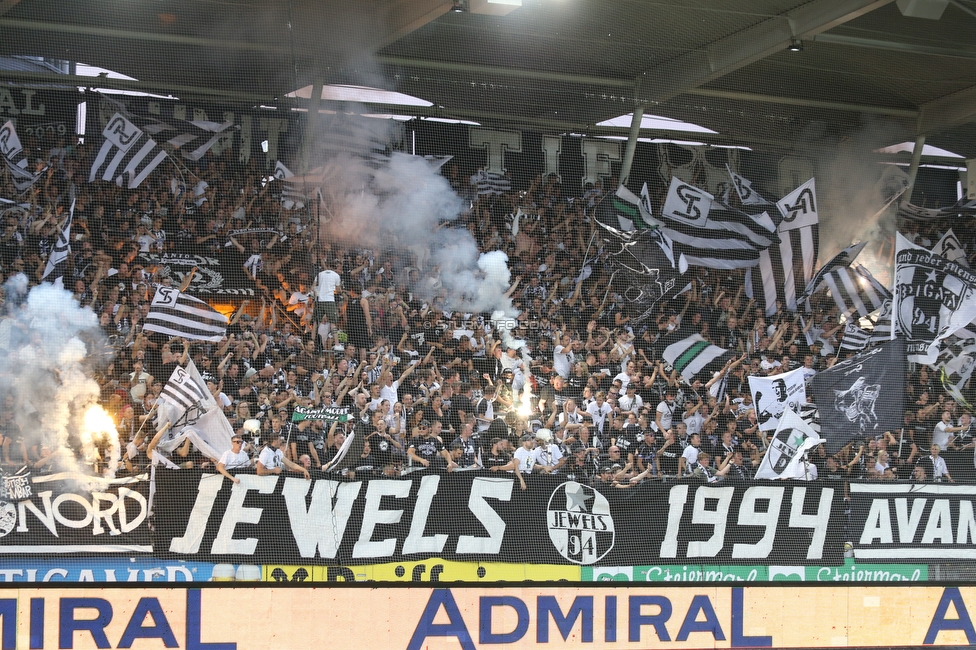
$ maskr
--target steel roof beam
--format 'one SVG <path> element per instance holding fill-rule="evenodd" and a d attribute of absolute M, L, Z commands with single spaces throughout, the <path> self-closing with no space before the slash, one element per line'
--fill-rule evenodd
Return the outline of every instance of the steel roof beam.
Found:
<path fill-rule="evenodd" d="M 781 15 L 770 18 L 748 28 L 681 55 L 670 61 L 640 74 L 637 79 L 643 94 L 654 101 L 664 101 L 726 75 L 749 64 L 786 49 L 793 39 L 809 38 L 859 17 L 891 2 L 893 0 L 813 0 Z"/>
<path fill-rule="evenodd" d="M 920 108 L 917 131 L 921 135 L 931 135 L 961 125 L 976 121 L 976 86 L 972 86 L 941 98 L 923 104 Z"/>

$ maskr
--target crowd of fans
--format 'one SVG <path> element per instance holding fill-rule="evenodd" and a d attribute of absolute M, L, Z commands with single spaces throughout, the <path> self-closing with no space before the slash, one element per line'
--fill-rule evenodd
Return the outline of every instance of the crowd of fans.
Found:
<path fill-rule="evenodd" d="M 448 163 L 442 172 L 472 207 L 446 228 L 467 229 L 482 251 L 505 251 L 513 280 L 508 293 L 518 314 L 511 334 L 520 347 L 506 345 L 488 314 L 455 312 L 434 266 L 393 242 L 364 249 L 321 222 L 318 208 L 287 210 L 255 159 L 242 165 L 228 155 L 206 158 L 189 170 L 166 163 L 136 190 L 87 181 L 92 146 L 27 140 L 26 146 L 51 167 L 27 194 L 18 197 L 6 176 L 0 176 L 0 196 L 31 206 L 3 213 L 0 256 L 3 281 L 19 274 L 37 285 L 69 207 L 69 194 L 76 194 L 70 258 L 64 284 L 78 303 L 93 309 L 113 349 L 93 375 L 101 387 L 101 402 L 116 419 L 124 451 L 122 471 L 138 472 L 149 464 L 153 404 L 174 368 L 192 358 L 235 431 L 233 451 L 210 460 L 188 443 L 172 454 L 180 466 L 217 467 L 231 478 L 241 468 L 310 475 L 328 465 L 356 425 L 368 434 L 364 450 L 346 476 L 399 475 L 420 470 L 512 472 L 530 490 L 533 474 L 556 474 L 607 489 L 632 487 L 649 480 L 749 481 L 770 440 L 759 428 L 748 385 L 749 375 L 770 375 L 802 367 L 808 378 L 834 363 L 843 333 L 833 302 L 820 293 L 803 319 L 781 308 L 768 317 L 744 295 L 742 272 L 691 268 L 692 289 L 660 307 L 657 317 L 632 326 L 627 303 L 608 286 L 609 266 L 588 214 L 614 179 L 577 189 L 540 175 L 504 194 L 479 196 L 466 171 Z M 974 474 L 971 413 L 947 395 L 932 368 L 912 365 L 904 429 L 853 442 L 833 457 L 817 447 L 806 461 L 808 477 L 823 480 L 973 480 Z M 255 283 L 254 298 L 235 304 L 224 341 L 199 343 L 142 331 L 159 270 L 139 263 L 139 252 L 220 253 L 235 260 Z M 684 380 L 660 358 L 663 347 L 696 333 L 735 353 L 734 359 L 716 373 Z M 18 424 L 24 395 L 6 394 L 0 414 L 4 466 L 40 463 L 43 451 Z M 346 418 L 294 420 L 297 408 L 345 408 Z M 919 241 L 939 239 L 938 223 L 906 234 Z M 199 197 L 186 189 L 202 180 L 208 185 Z M 16 334 L 7 333 L 0 347 L 16 345 Z M 514 236 L 510 214 L 523 213 Z"/>

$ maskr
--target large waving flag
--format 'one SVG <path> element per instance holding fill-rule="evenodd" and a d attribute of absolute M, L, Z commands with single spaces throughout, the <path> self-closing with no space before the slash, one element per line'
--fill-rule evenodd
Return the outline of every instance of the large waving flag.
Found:
<path fill-rule="evenodd" d="M 679 276 L 687 270 L 687 263 L 681 255 L 675 251 L 673 241 L 657 227 L 647 228 L 639 206 L 639 199 L 622 185 L 616 192 L 603 198 L 593 214 L 611 266 L 611 284 L 614 290 L 624 297 L 626 307 L 635 324 L 642 322 L 653 315 L 659 302 L 667 300 L 680 293 L 687 283 L 679 281 Z M 643 227 L 636 230 L 623 231 L 617 226 L 628 225 L 632 228 L 638 224 Z"/>
<path fill-rule="evenodd" d="M 133 189 L 139 186 L 165 159 L 168 154 L 154 139 L 120 113 L 115 113 L 102 131 L 104 141 L 92 165 L 89 177 L 89 182 L 100 180 L 114 182 L 118 185 Z"/>
<path fill-rule="evenodd" d="M 226 333 L 228 318 L 212 308 L 204 301 L 181 292 L 177 288 L 161 286 L 157 289 L 150 306 L 150 310 L 144 324 L 144 331 L 154 331 L 171 336 L 182 337 L 187 339 L 220 342 Z"/>
<path fill-rule="evenodd" d="M 730 171 L 744 210 L 770 209 L 776 223 L 780 241 L 760 253 L 757 267 L 745 273 L 745 290 L 748 297 L 755 300 L 769 317 L 777 312 L 777 300 L 783 309 L 797 311 L 799 299 L 812 277 L 819 246 L 819 221 L 814 179 L 812 179 L 773 206 L 752 189 L 750 182 Z M 762 291 L 755 291 L 755 285 L 761 286 Z"/>
<path fill-rule="evenodd" d="M 885 302 L 891 300 L 892 296 L 888 289 L 875 279 L 865 267 L 859 265 L 851 267 L 839 266 L 830 271 L 823 276 L 824 283 L 828 288 L 840 314 L 848 318 L 859 316 L 865 317 L 877 310 L 882 308 Z"/>
<path fill-rule="evenodd" d="M 904 337 L 910 360 L 931 365 L 936 361 L 939 342 L 976 320 L 976 273 L 964 266 L 913 244 L 899 233 L 896 233 L 895 281 L 893 303 L 893 325 L 896 334 Z"/>
<path fill-rule="evenodd" d="M 798 301 L 804 300 L 814 293 L 820 286 L 823 282 L 825 275 L 837 268 L 849 266 L 868 243 L 865 241 L 850 246 L 844 249 L 822 266 L 807 285 L 802 295 L 798 297 Z"/>
<path fill-rule="evenodd" d="M 729 269 L 755 266 L 758 262 L 760 252 L 779 240 L 775 232 L 775 225 L 767 214 L 753 215 L 731 208 L 703 190 L 673 177 L 665 200 L 660 219 L 664 233 L 674 241 L 676 252 L 684 254 L 689 264 L 711 268 Z M 641 204 L 649 204 L 646 185 L 642 190 Z"/>
<path fill-rule="evenodd" d="M 818 408 L 822 430 L 827 442 L 827 454 L 835 454 L 855 438 L 873 437 L 903 426 L 905 391 L 906 360 L 904 340 L 898 338 L 873 347 L 814 375 L 810 382 L 810 391 Z"/>

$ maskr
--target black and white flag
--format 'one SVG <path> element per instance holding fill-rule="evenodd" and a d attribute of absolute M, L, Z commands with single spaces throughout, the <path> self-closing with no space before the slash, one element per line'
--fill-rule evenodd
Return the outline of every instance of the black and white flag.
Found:
<path fill-rule="evenodd" d="M 745 294 L 751 299 L 756 300 L 758 306 L 763 308 L 766 315 L 771 316 L 777 312 L 777 305 L 791 312 L 798 309 L 799 300 L 811 278 L 818 251 L 818 226 L 808 226 L 803 228 L 783 231 L 779 232 L 780 242 L 760 252 L 757 267 L 746 271 L 745 280 Z M 757 285 L 761 288 L 761 292 L 754 289 Z"/>
<path fill-rule="evenodd" d="M 882 307 L 885 301 L 891 299 L 891 293 L 873 277 L 867 269 L 861 266 L 853 267 L 838 267 L 823 275 L 823 281 L 829 290 L 840 314 L 848 318 L 857 317 L 865 317 Z"/>
<path fill-rule="evenodd" d="M 193 119 L 180 119 L 176 117 L 169 122 L 165 122 L 152 115 L 137 115 L 129 112 L 124 104 L 107 95 L 100 94 L 100 100 L 116 107 L 117 113 L 122 115 L 157 142 L 164 143 L 175 151 L 179 151 L 184 158 L 196 161 L 201 159 L 221 138 L 225 137 L 236 128 L 233 121 L 215 122 L 205 119 L 206 115 L 203 111 L 193 110 Z"/>
<path fill-rule="evenodd" d="M 804 453 L 823 442 L 819 434 L 791 409 L 787 409 L 779 420 L 778 425 L 755 475 L 755 479 L 811 479 L 809 472 L 809 463 L 805 462 Z"/>
<path fill-rule="evenodd" d="M 842 340 L 839 347 L 839 352 L 859 352 L 865 349 L 872 341 L 872 334 L 858 326 L 853 319 L 848 319 L 845 326 Z"/>
<path fill-rule="evenodd" d="M 885 300 L 878 312 L 870 317 L 874 324 L 870 343 L 873 344 L 883 342 L 889 340 L 893 337 L 892 330 L 892 299 Z"/>
<path fill-rule="evenodd" d="M 662 217 L 672 223 L 680 223 L 705 229 L 709 213 L 714 197 L 705 191 L 681 180 L 681 179 L 673 175 L 662 210 Z"/>
<path fill-rule="evenodd" d="M 806 401 L 806 387 L 803 368 L 798 368 L 790 372 L 769 376 L 761 376 L 755 375 L 749 376 L 749 384 L 754 403 L 760 430 L 765 431 L 772 431 L 776 429 L 783 414 L 786 410 L 798 411 Z"/>
<path fill-rule="evenodd" d="M 819 269 L 807 285 L 802 295 L 798 297 L 798 301 L 807 299 L 811 295 L 818 290 L 823 281 L 825 275 L 837 268 L 850 266 L 850 265 L 867 244 L 867 240 L 850 246 L 841 251 Z"/>
<path fill-rule="evenodd" d="M 475 186 L 479 196 L 488 196 L 508 193 L 511 189 L 511 179 L 507 176 L 503 174 L 492 173 L 480 168 L 478 172 L 470 177 L 471 184 Z"/>
<path fill-rule="evenodd" d="M 133 189 L 137 187 L 161 164 L 168 154 L 153 138 L 120 113 L 115 113 L 105 126 L 102 133 L 104 141 L 92 164 L 89 178 L 89 182 L 100 180 L 114 182 L 118 185 Z"/>
<path fill-rule="evenodd" d="M 0 154 L 11 176 L 11 180 L 18 192 L 24 192 L 34 184 L 41 176 L 41 172 L 35 173 L 30 170 L 30 163 L 19 139 L 12 121 L 8 121 L 0 127 Z"/>
<path fill-rule="evenodd" d="M 970 266 L 967 257 L 966 252 L 962 244 L 950 228 L 937 243 L 933 248 L 932 252 L 954 262 L 966 267 Z"/>
<path fill-rule="evenodd" d="M 779 206 L 765 199 L 754 190 L 751 182 L 727 168 L 745 212 L 753 213 L 762 210 L 776 225 L 779 242 L 760 252 L 757 266 L 745 272 L 745 293 L 769 316 L 774 315 L 778 309 L 797 310 L 797 296 L 802 294 L 811 278 L 818 251 L 818 227 L 808 217 L 786 220 Z"/>
<path fill-rule="evenodd" d="M 763 206 L 763 209 L 773 209 L 774 204 L 761 196 L 757 191 L 753 189 L 751 181 L 736 173 L 726 164 L 726 169 L 732 181 L 732 185 L 736 191 L 738 198 L 743 205 L 752 205 Z"/>
<path fill-rule="evenodd" d="M 936 366 L 940 372 L 940 378 L 944 388 L 956 401 L 963 405 L 968 405 L 969 402 L 963 391 L 972 376 L 974 368 L 976 368 L 976 338 L 949 338 L 950 343 L 945 344 L 937 360 Z"/>
<path fill-rule="evenodd" d="M 674 242 L 676 251 L 684 254 L 690 265 L 722 269 L 746 268 L 757 265 L 760 252 L 779 240 L 774 223 L 768 214 L 751 215 L 717 201 L 705 191 L 683 182 L 675 177 L 672 181 L 665 201 L 660 220 L 663 230 Z M 649 203 L 645 190 L 642 190 L 641 204 Z"/>
<path fill-rule="evenodd" d="M 149 313 L 144 324 L 144 331 L 154 331 L 171 336 L 182 337 L 187 339 L 220 342 L 226 333 L 228 318 L 212 308 L 204 301 L 181 292 L 173 287 L 162 286 L 157 289 L 150 306 Z"/>
<path fill-rule="evenodd" d="M 711 369 L 719 369 L 732 358 L 732 352 L 709 343 L 705 338 L 698 334 L 695 334 L 669 346 L 662 352 L 662 356 L 685 380 L 690 381 L 695 375 L 704 370 Z"/>
<path fill-rule="evenodd" d="M 54 248 L 49 255 L 42 279 L 52 282 L 56 286 L 63 288 L 63 277 L 67 271 L 67 263 L 70 252 L 70 233 L 76 200 L 72 200 L 68 216 L 63 225 Z"/>
<path fill-rule="evenodd" d="M 274 178 L 282 182 L 281 203 L 286 210 L 299 209 L 303 208 L 308 200 L 308 196 L 305 194 L 297 183 L 288 182 L 288 179 L 293 178 L 294 174 L 279 160 L 275 164 Z"/>
<path fill-rule="evenodd" d="M 811 179 L 780 200 L 777 205 L 783 216 L 783 222 L 788 224 L 788 229 L 793 229 L 816 225 L 819 223 L 818 204 L 816 194 L 815 179 Z"/>
<path fill-rule="evenodd" d="M 895 285 L 893 304 L 893 324 L 896 334 L 906 339 L 906 349 L 910 360 L 928 364 L 935 363 L 938 352 L 938 343 L 976 319 L 976 272 L 911 243 L 898 232 L 896 236 Z"/>
<path fill-rule="evenodd" d="M 641 216 L 637 197 L 622 186 L 616 192 L 603 198 L 593 213 L 611 268 L 611 287 L 624 297 L 626 307 L 635 325 L 654 315 L 658 303 L 668 300 L 678 294 L 688 282 L 680 282 L 680 276 L 687 270 L 688 264 L 680 254 L 675 252 L 673 242 L 658 227 L 648 228 Z M 624 232 L 616 228 L 627 218 L 620 215 L 632 216 L 631 224 L 640 223 L 643 228 Z"/>
<path fill-rule="evenodd" d="M 178 411 L 170 421 L 175 422 L 186 410 L 199 405 L 211 396 L 202 378 L 191 360 L 186 368 L 179 366 L 175 368 L 171 376 L 160 392 L 159 401 L 172 407 Z"/>
<path fill-rule="evenodd" d="M 943 208 L 925 208 L 905 202 L 899 205 L 897 217 L 904 220 L 921 222 L 945 219 L 953 219 L 976 216 L 976 199 L 963 198 L 953 205 Z"/>
<path fill-rule="evenodd" d="M 819 411 L 822 434 L 826 440 L 828 454 L 832 455 L 856 438 L 872 436 L 903 427 L 906 364 L 904 340 L 898 338 L 869 349 L 816 374 L 810 382 L 811 393 Z"/>

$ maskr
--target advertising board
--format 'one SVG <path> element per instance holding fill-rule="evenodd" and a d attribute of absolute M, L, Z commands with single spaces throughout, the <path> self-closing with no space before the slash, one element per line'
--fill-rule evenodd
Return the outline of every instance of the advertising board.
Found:
<path fill-rule="evenodd" d="M 432 650 L 498 646 L 511 649 L 565 647 L 674 648 L 733 647 L 865 647 L 974 644 L 976 636 L 969 610 L 976 606 L 976 588 L 939 587 L 837 586 L 560 587 L 541 585 L 528 587 L 382 588 L 339 587 L 315 589 L 271 588 L 69 588 L 63 589 L 21 588 L 0 593 L 0 633 L 3 648 L 142 648 L 184 647 L 199 650 L 247 650 L 314 647 L 319 642 L 334 648 Z"/>

